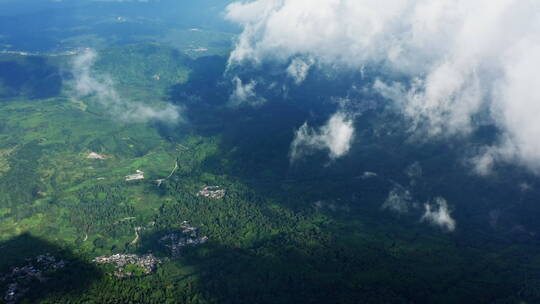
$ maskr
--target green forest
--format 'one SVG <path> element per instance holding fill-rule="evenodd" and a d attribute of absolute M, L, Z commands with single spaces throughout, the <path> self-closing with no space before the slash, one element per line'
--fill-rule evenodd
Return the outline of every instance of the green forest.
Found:
<path fill-rule="evenodd" d="M 3 54 L 0 61 L 0 303 L 284 303 L 464 303 L 533 303 L 540 298 L 540 252 L 534 242 L 517 242 L 485 232 L 470 224 L 471 229 L 447 233 L 414 219 L 388 214 L 380 208 L 392 183 L 409 183 L 405 174 L 391 182 L 383 178 L 359 179 L 350 165 L 327 170 L 316 154 L 312 166 L 301 164 L 291 167 L 286 157 L 293 131 L 285 122 L 302 122 L 305 112 L 294 102 L 281 109 L 271 105 L 262 113 L 247 109 L 234 110 L 227 105 L 228 91 L 218 84 L 225 69 L 226 57 L 219 51 L 206 57 L 191 56 L 161 43 L 138 43 L 99 49 L 94 73 L 108 74 L 119 95 L 152 107 L 170 103 L 191 109 L 181 124 L 156 121 L 125 121 L 99 101 L 97 95 L 79 96 L 72 85 L 76 78 L 69 69 L 75 55 L 52 56 Z M 361 168 L 380 167 L 387 175 L 403 169 L 406 158 L 420 152 L 404 149 L 398 134 L 382 148 L 368 145 Z M 496 191 L 480 182 L 465 185 L 453 170 L 433 188 L 459 189 L 456 198 L 473 190 Z M 450 148 L 446 157 L 436 152 L 425 162 L 432 167 L 424 173 L 427 180 L 453 153 Z M 372 152 L 395 156 L 396 161 L 383 164 L 369 158 Z M 123 264 L 95 263 L 97 257 L 115 257 L 128 261 Z M 149 255 L 157 262 L 145 270 L 143 258 Z M 336 178 L 336 170 L 350 173 L 351 178 Z M 429 186 L 419 181 L 416 187 L 427 191 Z M 188 98 L 187 94 L 199 94 L 202 98 Z M 350 188 L 359 194 L 350 196 Z M 384 120 L 392 116 L 385 111 Z"/>

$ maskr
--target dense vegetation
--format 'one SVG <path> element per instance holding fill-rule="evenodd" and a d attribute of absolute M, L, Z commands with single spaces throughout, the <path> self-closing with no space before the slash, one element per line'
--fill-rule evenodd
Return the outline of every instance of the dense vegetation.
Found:
<path fill-rule="evenodd" d="M 49 253 L 67 261 L 66 267 L 46 274 L 49 280 L 28 282 L 30 291 L 20 303 L 506 303 L 535 302 L 540 299 L 540 255 L 534 204 L 539 191 L 511 188 L 504 178 L 488 181 L 466 174 L 459 165 L 459 140 L 453 148 L 434 144 L 403 145 L 410 140 L 402 131 L 400 123 L 386 107 L 368 107 L 357 126 L 363 142 L 354 146 L 356 157 L 329 164 L 323 152 L 291 165 L 287 157 L 294 130 L 305 121 L 321 122 L 336 104 L 320 102 L 308 113 L 302 103 L 315 101 L 321 91 L 341 91 L 344 86 L 331 84 L 328 79 L 308 79 L 304 88 L 291 88 L 288 100 L 278 100 L 274 91 L 264 93 L 271 102 L 256 108 L 233 108 L 227 103 L 232 87 L 223 80 L 226 58 L 220 55 L 226 47 L 215 42 L 229 39 L 230 35 L 215 33 L 200 37 L 185 28 L 183 34 L 215 46 L 206 56 L 157 43 L 127 43 L 100 50 L 96 70 L 110 75 L 122 95 L 146 104 L 174 103 L 187 109 L 185 124 L 170 124 L 162 122 L 128 123 L 117 119 L 89 97 L 84 99 L 73 92 L 69 67 L 72 56 L 36 56 L 2 55 L 0 62 L 0 277 L 41 254 Z M 459 206 L 453 214 L 461 220 L 455 233 L 447 233 L 420 222 L 418 214 L 395 216 L 380 207 L 395 185 L 408 186 L 421 203 L 440 195 Z M 145 275 L 134 265 L 128 265 L 135 275 L 125 278 L 114 277 L 114 267 L 92 263 L 94 257 L 119 253 L 145 254 L 150 252 L 163 260 L 155 272 Z M 181 257 L 173 259 L 161 239 L 180 230 L 184 221 L 200 229 L 198 233 L 208 237 L 208 243 L 183 247 Z M 535 178 L 508 167 L 505 177 L 536 187 Z M 223 198 L 215 199 L 197 195 L 205 185 L 219 186 L 227 192 Z M 505 211 L 497 227 L 489 228 L 488 213 L 496 209 Z M 144 180 L 126 181 L 126 176 L 138 170 L 144 171 Z M 418 161 L 423 168 L 421 176 L 406 173 Z M 9 281 L 0 280 L 1 304 Z M 377 172 L 377 177 L 362 179 L 365 171 Z M 88 158 L 91 152 L 102 154 L 104 159 Z M 517 207 L 507 203 L 519 197 Z M 479 142 L 488 136 L 479 133 Z"/>

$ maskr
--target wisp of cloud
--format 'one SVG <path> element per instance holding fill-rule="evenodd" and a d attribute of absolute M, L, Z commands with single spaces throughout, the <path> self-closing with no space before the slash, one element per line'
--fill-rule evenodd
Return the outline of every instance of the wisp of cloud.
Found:
<path fill-rule="evenodd" d="M 72 73 L 74 77 L 74 88 L 76 93 L 79 97 L 94 96 L 96 101 L 107 110 L 108 114 L 122 121 L 127 122 L 142 123 L 150 121 L 158 121 L 175 124 L 182 120 L 181 111 L 179 107 L 168 104 L 160 108 L 154 107 L 139 102 L 135 102 L 122 98 L 115 88 L 113 80 L 108 75 L 100 74 L 92 70 L 98 54 L 92 49 L 87 49 L 75 56 L 72 62 Z"/>

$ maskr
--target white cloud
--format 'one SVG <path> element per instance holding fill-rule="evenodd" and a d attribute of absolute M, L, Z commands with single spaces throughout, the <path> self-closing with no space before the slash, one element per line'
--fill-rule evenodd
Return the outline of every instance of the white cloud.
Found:
<path fill-rule="evenodd" d="M 422 216 L 421 221 L 426 221 L 445 230 L 450 231 L 454 231 L 456 225 L 455 220 L 451 216 L 451 212 L 448 207 L 446 200 L 443 198 L 439 197 L 435 199 L 434 205 L 429 203 L 424 205 L 425 211 L 424 215 Z"/>
<path fill-rule="evenodd" d="M 532 0 L 320 0 L 315 3 L 311 0 L 257 0 L 249 2 L 236 2 L 227 7 L 226 17 L 242 26 L 243 31 L 229 59 L 230 66 L 271 62 L 288 65 L 288 74 L 301 81 L 310 71 L 294 58 L 312 58 L 314 64 L 323 67 L 360 69 L 365 66 L 376 66 L 381 73 L 380 78 L 372 87 L 385 97 L 396 101 L 402 106 L 403 112 L 412 122 L 413 130 L 419 130 L 435 136 L 445 135 L 466 134 L 475 129 L 476 117 L 483 112 L 488 113 L 491 120 L 503 133 L 498 145 L 492 147 L 495 161 L 514 161 L 540 173 L 540 88 L 536 74 L 540 67 L 540 2 Z M 385 75 L 397 76 L 402 81 L 389 80 Z"/>
<path fill-rule="evenodd" d="M 254 80 L 252 80 L 248 83 L 244 84 L 242 80 L 236 75 L 232 80 L 234 86 L 234 90 L 229 99 L 230 105 L 237 106 L 245 104 L 255 106 L 263 104 L 266 100 L 264 98 L 257 96 L 255 89 L 258 83 Z"/>
<path fill-rule="evenodd" d="M 299 85 L 300 84 L 305 80 L 307 76 L 309 71 L 313 64 L 313 60 L 312 59 L 304 60 L 299 58 L 295 58 L 288 67 L 287 70 L 287 74 L 294 80 L 295 84 Z"/>
<path fill-rule="evenodd" d="M 381 208 L 389 210 L 398 214 L 403 214 L 409 212 L 409 209 L 413 206 L 412 197 L 409 191 L 405 188 L 396 184 L 389 193 L 387 198 L 383 204 Z"/>
<path fill-rule="evenodd" d="M 405 169 L 405 174 L 411 179 L 416 179 L 422 177 L 423 171 L 423 170 L 419 162 L 414 162 Z"/>
<path fill-rule="evenodd" d="M 108 113 L 114 117 L 126 122 L 145 122 L 153 120 L 157 120 L 175 124 L 181 120 L 180 111 L 178 107 L 168 104 L 159 108 L 146 105 L 142 103 L 130 101 L 119 95 L 110 76 L 96 73 L 93 68 L 97 55 L 95 51 L 91 49 L 87 49 L 73 58 L 72 65 L 72 73 L 75 79 L 74 86 L 76 94 L 80 97 L 91 96 L 95 97 L 95 100 L 106 109 Z"/>
<path fill-rule="evenodd" d="M 522 40 L 510 48 L 505 55 L 503 67 L 505 76 L 497 81 L 494 97 L 493 111 L 497 121 L 505 132 L 504 136 L 498 148 L 500 157 L 504 159 L 515 159 L 533 168 L 536 172 L 540 172 L 540 119 L 540 82 L 537 74 L 540 67 L 540 43 L 531 38 Z M 540 31 L 538 31 L 535 38 L 540 38 Z"/>
<path fill-rule="evenodd" d="M 481 176 L 486 176 L 492 173 L 495 161 L 495 155 L 493 150 L 485 150 L 484 152 L 473 157 L 469 161 L 472 166 L 474 173 L 475 173 Z"/>
<path fill-rule="evenodd" d="M 353 122 L 345 113 L 338 111 L 328 120 L 326 124 L 317 130 L 310 127 L 305 123 L 296 131 L 295 136 L 290 149 L 290 161 L 294 162 L 305 155 L 317 150 L 328 150 L 330 159 L 336 159 L 347 154 L 350 148 L 354 135 L 354 129 Z"/>

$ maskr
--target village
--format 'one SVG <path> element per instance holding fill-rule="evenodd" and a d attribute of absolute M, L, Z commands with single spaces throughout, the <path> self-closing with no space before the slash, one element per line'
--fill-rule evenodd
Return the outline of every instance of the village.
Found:
<path fill-rule="evenodd" d="M 95 152 L 91 152 L 87 155 L 87 159 L 93 159 L 102 160 L 106 160 L 108 157 Z"/>
<path fill-rule="evenodd" d="M 136 169 L 135 173 L 125 176 L 125 180 L 127 181 L 142 180 L 145 178 L 144 173 L 143 171 Z M 109 159 L 109 156 L 90 151 L 87 155 L 86 157 L 87 159 L 98 160 L 105 160 Z M 99 176 L 98 180 L 103 180 L 106 178 L 100 177 Z"/>
<path fill-rule="evenodd" d="M 7 282 L 8 288 L 5 293 L 4 298 L 6 304 L 14 304 L 30 290 L 28 286 L 32 281 L 37 280 L 40 282 L 44 282 L 47 278 L 44 273 L 57 270 L 65 267 L 66 263 L 64 260 L 58 259 L 48 253 L 38 256 L 34 259 L 28 259 L 26 265 L 19 267 L 13 267 L 10 273 L 0 277 L 0 282 Z"/>
<path fill-rule="evenodd" d="M 126 181 L 141 180 L 145 178 L 144 176 L 144 172 L 140 170 L 136 170 L 136 173 L 128 175 L 125 178 Z"/>
<path fill-rule="evenodd" d="M 198 232 L 199 228 L 190 226 L 188 222 L 184 221 L 181 225 L 181 231 L 168 234 L 164 236 L 160 239 L 160 243 L 164 243 L 165 247 L 169 248 L 171 252 L 170 253 L 172 258 L 177 258 L 181 256 L 181 252 L 182 248 L 188 245 L 194 245 L 203 244 L 207 242 L 208 236 L 198 237 Z"/>
<path fill-rule="evenodd" d="M 222 189 L 218 186 L 208 186 L 207 185 L 203 186 L 203 189 L 198 192 L 197 196 L 201 196 L 213 199 L 222 199 L 225 195 L 226 193 L 224 189 Z"/>
<path fill-rule="evenodd" d="M 151 254 L 140 255 L 134 254 L 115 254 L 110 256 L 103 256 L 97 257 L 92 261 L 98 264 L 115 264 L 116 269 L 113 275 L 119 278 L 129 277 L 133 275 L 134 273 L 128 269 L 128 266 L 135 265 L 139 267 L 143 270 L 145 274 L 149 274 L 153 272 L 156 268 L 157 264 L 161 263 L 160 259 Z"/>

